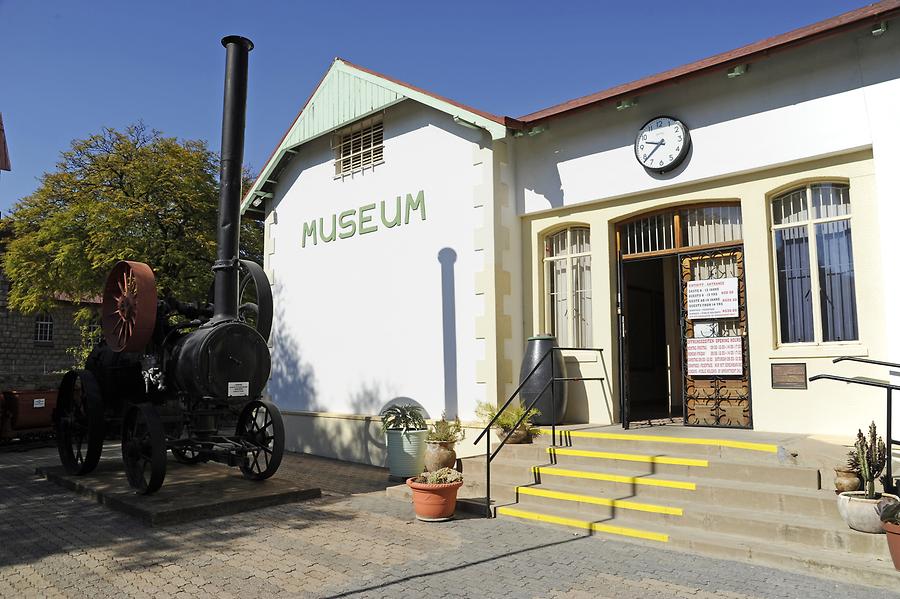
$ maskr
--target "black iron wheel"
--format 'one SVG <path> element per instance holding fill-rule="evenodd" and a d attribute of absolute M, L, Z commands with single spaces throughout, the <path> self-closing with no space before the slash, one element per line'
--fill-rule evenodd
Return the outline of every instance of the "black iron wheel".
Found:
<path fill-rule="evenodd" d="M 96 379 L 89 370 L 68 371 L 64 376 L 59 389 L 54 421 L 58 450 L 61 462 L 68 473 L 76 475 L 88 474 L 96 468 L 101 455 L 104 438 L 104 413 L 102 400 Z"/>
<path fill-rule="evenodd" d="M 180 463 L 192 465 L 207 461 L 199 451 L 190 447 L 172 447 L 171 451 L 175 459 Z"/>
<path fill-rule="evenodd" d="M 166 437 L 162 422 L 155 407 L 149 404 L 131 405 L 124 417 L 122 432 L 122 455 L 129 484 L 140 494 L 151 494 L 158 490 L 162 484 L 166 474 Z"/>
<path fill-rule="evenodd" d="M 253 480 L 263 480 L 272 476 L 277 470 L 282 459 L 284 448 L 284 427 L 282 417 L 277 407 L 269 401 L 254 400 L 247 403 L 240 414 L 236 429 L 236 435 L 244 445 L 246 452 L 245 458 L 240 465 L 244 477 Z"/>

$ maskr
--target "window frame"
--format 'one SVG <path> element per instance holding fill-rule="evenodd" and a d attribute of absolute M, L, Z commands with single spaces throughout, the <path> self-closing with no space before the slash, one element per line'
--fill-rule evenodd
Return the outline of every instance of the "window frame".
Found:
<path fill-rule="evenodd" d="M 384 130 L 385 122 L 384 113 L 382 112 L 357 120 L 349 125 L 335 131 L 331 136 L 331 147 L 333 154 L 334 180 L 342 180 L 348 177 L 352 177 L 357 174 L 363 174 L 368 170 L 372 170 L 385 162 L 384 153 L 385 149 L 384 140 Z M 352 152 L 352 136 L 358 132 L 363 140 L 368 130 L 372 131 L 372 146 L 364 147 L 360 143 L 360 149 L 356 152 Z M 352 159 L 354 155 L 360 155 L 360 166 L 352 167 Z M 374 131 L 377 126 L 379 130 L 379 144 L 374 142 Z M 362 157 L 368 151 L 372 157 L 370 162 L 363 162 Z M 346 155 L 342 154 L 345 143 L 350 143 L 350 152 Z M 351 166 L 345 170 L 343 168 L 344 162 L 351 159 Z M 380 156 L 376 161 L 375 156 L 376 150 L 380 150 Z M 344 140 L 350 135 L 351 140 Z"/>
<path fill-rule="evenodd" d="M 577 259 L 585 257 L 590 258 L 589 265 L 593 266 L 592 230 L 589 224 L 573 223 L 544 232 L 540 238 L 541 258 L 540 267 L 542 272 L 543 290 L 542 296 L 543 306 L 543 329 L 554 336 L 559 340 L 559 336 L 554 329 L 555 324 L 552 314 L 553 301 L 550 295 L 551 291 L 551 263 L 559 261 L 566 261 L 566 304 L 569 308 L 565 319 L 566 327 L 567 343 L 563 346 L 588 348 L 593 347 L 594 328 L 593 323 L 593 271 L 591 271 L 591 285 L 584 288 L 584 292 L 589 294 L 591 301 L 591 312 L 588 316 L 588 324 L 591 339 L 582 339 L 579 345 L 575 340 L 575 313 L 574 266 Z M 552 238 L 562 232 L 566 232 L 566 254 L 555 257 L 547 257 L 545 248 Z M 577 229 L 585 230 L 587 234 L 587 242 L 591 249 L 585 252 L 572 252 L 573 231 Z"/>
<path fill-rule="evenodd" d="M 797 182 L 769 194 L 767 198 L 767 208 L 769 227 L 769 243 L 771 254 L 771 271 L 774 309 L 775 339 L 775 348 L 827 347 L 845 345 L 858 345 L 862 342 L 860 334 L 858 300 L 854 306 L 857 325 L 857 339 L 834 341 L 823 341 L 821 305 L 821 293 L 818 258 L 818 246 L 815 227 L 819 224 L 840 221 L 848 221 L 851 233 L 853 229 L 854 204 L 851 196 L 849 203 L 849 214 L 830 217 L 818 218 L 813 217 L 812 187 L 818 185 L 846 186 L 848 195 L 851 187 L 849 181 L 838 178 Z M 778 258 L 775 231 L 800 227 L 805 227 L 808 240 L 813 337 L 813 341 L 782 342 L 780 302 L 780 290 L 778 284 Z M 803 189 L 808 217 L 803 221 L 775 224 L 773 207 L 775 202 Z M 857 299 L 855 257 L 853 266 L 854 280 L 854 297 Z M 851 251 L 855 248 L 851 237 Z"/>
<path fill-rule="evenodd" d="M 54 324 L 52 315 L 48 312 L 43 312 L 35 315 L 34 321 L 33 340 L 34 344 L 46 346 L 53 344 L 53 332 Z M 41 332 L 46 332 L 46 338 L 42 338 Z"/>

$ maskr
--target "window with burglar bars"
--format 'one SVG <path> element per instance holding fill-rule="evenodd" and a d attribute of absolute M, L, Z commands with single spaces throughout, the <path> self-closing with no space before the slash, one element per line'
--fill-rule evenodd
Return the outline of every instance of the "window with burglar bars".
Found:
<path fill-rule="evenodd" d="M 742 217 L 740 205 L 717 204 L 713 205 L 673 209 L 641 216 L 621 224 L 619 228 L 622 256 L 668 253 L 691 247 L 718 245 L 741 242 L 742 238 Z"/>
<path fill-rule="evenodd" d="M 362 120 L 336 133 L 333 137 L 332 146 L 335 158 L 335 178 L 341 178 L 358 172 L 362 172 L 384 162 L 383 145 L 383 123 L 381 115 Z"/>
<path fill-rule="evenodd" d="M 51 343 L 53 340 L 53 321 L 51 315 L 47 313 L 41 313 L 35 317 L 34 340 L 37 343 Z"/>
<path fill-rule="evenodd" d="M 776 197 L 771 202 L 773 252 L 775 259 L 779 337 L 781 343 L 820 343 L 858 340 L 858 329 L 851 228 L 851 210 L 849 185 L 834 183 L 805 185 Z"/>
<path fill-rule="evenodd" d="M 544 277 L 546 294 L 545 311 L 545 325 L 552 335 L 556 337 L 560 346 L 583 347 L 590 347 L 592 342 L 591 258 L 590 233 L 588 227 L 572 227 L 548 236 L 545 240 L 544 265 Z"/>

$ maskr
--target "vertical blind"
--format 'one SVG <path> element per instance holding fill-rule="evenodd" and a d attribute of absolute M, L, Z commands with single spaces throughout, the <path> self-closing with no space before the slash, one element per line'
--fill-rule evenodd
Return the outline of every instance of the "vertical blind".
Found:
<path fill-rule="evenodd" d="M 641 217 L 628 222 L 620 227 L 622 255 L 630 255 L 679 249 L 689 247 L 730 242 L 738 242 L 742 240 L 742 219 L 740 205 L 712 205 L 693 208 L 671 210 Z M 675 215 L 679 216 L 677 231 Z"/>
<path fill-rule="evenodd" d="M 782 343 L 849 341 L 858 339 L 858 328 L 852 247 L 850 195 L 848 184 L 813 184 L 793 190 L 772 200 L 773 239 L 776 267 L 780 337 Z M 816 326 L 816 312 L 821 324 Z"/>

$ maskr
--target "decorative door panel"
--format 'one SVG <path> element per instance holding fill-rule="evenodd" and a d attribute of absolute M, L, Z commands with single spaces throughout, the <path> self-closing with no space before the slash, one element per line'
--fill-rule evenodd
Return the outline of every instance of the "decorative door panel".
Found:
<path fill-rule="evenodd" d="M 685 425 L 751 428 L 749 353 L 747 330 L 746 294 L 744 275 L 744 258 L 742 246 L 680 255 L 681 307 L 685 417 Z"/>

